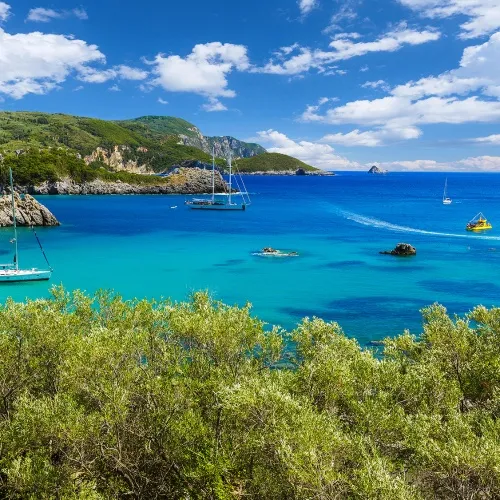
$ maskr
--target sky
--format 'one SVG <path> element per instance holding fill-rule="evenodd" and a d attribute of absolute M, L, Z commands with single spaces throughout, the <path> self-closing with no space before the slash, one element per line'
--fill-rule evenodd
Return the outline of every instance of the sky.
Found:
<path fill-rule="evenodd" d="M 73 4 L 71 0 L 0 0 L 0 110 L 57 112 L 108 119 L 125 119 L 148 115 L 173 115 L 192 122 L 206 135 L 227 135 L 262 144 L 269 151 L 289 154 L 319 168 L 330 170 L 364 170 L 373 163 L 391 171 L 500 171 L 500 0 L 272 0 L 249 2 L 192 0 L 183 2 L 151 0 L 138 4 L 127 0 L 89 0 Z"/>

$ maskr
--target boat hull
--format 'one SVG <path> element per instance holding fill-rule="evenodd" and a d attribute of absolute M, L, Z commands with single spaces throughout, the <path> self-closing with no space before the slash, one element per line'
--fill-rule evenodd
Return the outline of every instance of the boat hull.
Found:
<path fill-rule="evenodd" d="M 207 210 L 230 211 L 242 211 L 246 210 L 246 204 L 235 204 L 227 205 L 229 204 L 219 205 L 213 205 L 209 204 L 205 205 L 198 205 L 190 204 L 189 207 L 195 210 Z"/>
<path fill-rule="evenodd" d="M 487 230 L 492 229 L 492 227 L 491 225 L 487 225 L 489 226 L 485 226 L 476 228 L 471 228 L 467 227 L 466 230 L 468 231 L 475 232 L 479 232 Z"/>
<path fill-rule="evenodd" d="M 50 279 L 51 275 L 51 271 L 41 270 L 13 270 L 0 270 L 0 283 L 22 282 L 35 281 L 45 281 Z"/>

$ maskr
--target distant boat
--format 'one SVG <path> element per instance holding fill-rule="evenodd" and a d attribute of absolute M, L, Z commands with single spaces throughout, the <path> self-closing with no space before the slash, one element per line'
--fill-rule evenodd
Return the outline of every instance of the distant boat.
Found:
<path fill-rule="evenodd" d="M 240 175 L 241 184 L 244 190 L 240 190 L 237 194 L 232 192 L 233 178 L 231 160 L 231 154 L 229 154 L 228 161 L 229 172 L 228 193 L 220 194 L 215 194 L 215 152 L 213 147 L 212 156 L 212 194 L 211 198 L 196 198 L 185 203 L 192 209 L 205 210 L 246 210 L 246 208 L 250 203 L 250 199 Z M 241 203 L 234 203 L 233 199 L 236 196 L 241 196 Z"/>
<path fill-rule="evenodd" d="M 466 230 L 471 231 L 476 231 L 474 232 L 492 229 L 492 225 L 490 224 L 482 213 L 478 213 L 466 226 Z"/>
<path fill-rule="evenodd" d="M 445 183 L 443 195 L 443 199 L 442 203 L 445 205 L 448 205 L 452 203 L 452 199 L 447 196 L 447 179 L 446 177 Z"/>
<path fill-rule="evenodd" d="M 14 263 L 0 264 L 0 283 L 28 281 L 36 281 L 49 280 L 51 276 L 52 270 L 42 270 L 34 268 L 28 269 L 19 269 L 19 257 L 15 205 L 15 201 L 13 185 L 12 170 L 9 169 L 10 182 L 12 202 L 13 228 L 14 238 L 10 241 L 15 244 Z M 40 246 L 43 254 L 43 250 L 40 244 Z"/>

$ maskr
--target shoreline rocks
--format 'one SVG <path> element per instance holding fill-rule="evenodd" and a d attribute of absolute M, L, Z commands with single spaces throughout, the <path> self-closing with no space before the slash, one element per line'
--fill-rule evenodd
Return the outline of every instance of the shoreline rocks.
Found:
<path fill-rule="evenodd" d="M 416 254 L 417 252 L 415 248 L 411 245 L 406 243 L 398 243 L 394 249 L 390 251 L 382 251 L 378 253 L 385 255 L 402 256 L 404 257 L 417 255 Z"/>
<path fill-rule="evenodd" d="M 97 179 L 90 182 L 78 183 L 68 178 L 53 182 L 45 182 L 41 184 L 32 186 L 18 186 L 20 192 L 36 195 L 78 195 L 145 194 L 185 194 L 194 195 L 212 192 L 212 171 L 195 168 L 180 168 L 175 172 L 168 176 L 169 183 L 158 182 L 158 184 L 131 184 L 119 181 L 109 182 Z M 216 172 L 215 181 L 215 192 L 220 193 L 226 192 L 226 184 L 220 174 Z"/>
<path fill-rule="evenodd" d="M 56 218 L 47 208 L 27 193 L 22 198 L 17 192 L 14 195 L 15 202 L 16 224 L 20 226 L 56 226 L 61 225 Z M 11 194 L 4 194 L 0 199 L 0 227 L 4 227 L 13 226 L 13 220 Z"/>

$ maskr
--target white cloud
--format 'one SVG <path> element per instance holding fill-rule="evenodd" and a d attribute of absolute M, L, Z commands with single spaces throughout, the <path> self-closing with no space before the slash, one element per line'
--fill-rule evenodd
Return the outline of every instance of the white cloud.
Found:
<path fill-rule="evenodd" d="M 318 6 L 318 4 L 317 0 L 298 0 L 298 4 L 300 11 L 302 15 L 306 15 L 312 11 L 312 10 Z"/>
<path fill-rule="evenodd" d="M 76 92 L 80 91 L 84 89 L 84 86 L 80 86 L 82 85 L 76 87 L 72 90 L 75 92 Z"/>
<path fill-rule="evenodd" d="M 71 10 L 63 10 L 57 11 L 53 9 L 38 7 L 30 10 L 28 14 L 27 21 L 38 22 L 49 22 L 55 19 L 61 19 L 71 17 L 75 17 L 79 19 L 84 20 L 88 19 L 88 16 L 86 12 L 83 8 L 75 8 Z"/>
<path fill-rule="evenodd" d="M 418 126 L 428 124 L 458 124 L 478 122 L 500 122 L 500 100 L 492 100 L 491 97 L 500 98 L 500 68 L 498 64 L 500 57 L 500 33 L 495 33 L 486 43 L 465 49 L 460 63 L 460 67 L 436 77 L 431 76 L 393 88 L 387 96 L 373 100 L 358 100 L 321 112 L 318 106 L 308 106 L 302 115 L 303 121 L 336 124 L 345 124 L 350 123 L 366 127 L 376 126 L 375 130 L 360 131 L 356 129 L 346 134 L 330 134 L 331 143 L 372 146 L 395 140 L 419 138 L 420 132 Z M 364 86 L 383 88 L 381 81 L 376 82 L 367 82 Z M 476 90 L 481 95 L 469 95 Z"/>
<path fill-rule="evenodd" d="M 107 69 L 98 69 L 90 67 L 81 68 L 78 78 L 83 81 L 90 83 L 103 83 L 113 79 L 132 80 L 137 81 L 146 79 L 149 73 L 143 70 L 124 65 L 120 65 Z"/>
<path fill-rule="evenodd" d="M 90 45 L 84 41 L 62 35 L 44 34 L 37 32 L 31 33 L 10 35 L 0 28 L 0 44 L 2 55 L 0 59 L 0 92 L 18 99 L 29 93 L 44 94 L 58 86 L 74 71 L 86 71 L 88 63 L 105 61 L 105 57 L 98 49 L 96 45 Z"/>
<path fill-rule="evenodd" d="M 490 156 L 481 156 L 477 157 L 471 157 L 460 160 L 448 162 L 439 162 L 432 160 L 422 160 L 404 161 L 386 162 L 380 163 L 380 167 L 384 169 L 400 171 L 429 172 L 493 172 L 500 172 L 500 157 Z"/>
<path fill-rule="evenodd" d="M 119 86 L 115 84 L 115 85 L 112 86 L 108 88 L 109 91 L 118 92 L 122 91 L 121 90 Z"/>
<path fill-rule="evenodd" d="M 210 96 L 208 102 L 203 105 L 202 109 L 208 112 L 215 112 L 226 111 L 228 108 L 223 104 L 216 98 Z"/>
<path fill-rule="evenodd" d="M 365 72 L 369 71 L 369 66 L 367 65 L 365 65 L 361 67 L 359 71 L 361 72 Z"/>
<path fill-rule="evenodd" d="M 495 134 L 497 135 L 491 135 L 486 137 L 482 137 L 473 139 L 475 141 L 474 142 L 490 144 L 491 145 L 500 145 L 500 134 Z"/>
<path fill-rule="evenodd" d="M 368 81 L 361 85 L 361 87 L 366 88 L 377 89 L 379 88 L 387 92 L 390 88 L 387 83 L 383 80 L 379 80 L 377 81 Z"/>
<path fill-rule="evenodd" d="M 190 92 L 212 97 L 233 97 L 237 94 L 228 87 L 227 77 L 233 70 L 247 71 L 250 65 L 247 55 L 247 48 L 241 45 L 225 44 L 218 42 L 196 45 L 186 58 L 177 55 L 167 56 L 157 55 L 153 63 L 156 77 L 153 83 L 169 91 L 178 92 Z"/>
<path fill-rule="evenodd" d="M 0 2 L 0 22 L 2 22 L 6 21 L 10 14 L 10 5 L 4 2 Z"/>
<path fill-rule="evenodd" d="M 492 35 L 488 41 L 480 45 L 467 47 L 464 51 L 458 68 L 435 77 L 428 77 L 396 87 L 392 92 L 393 95 L 415 99 L 429 95 L 435 95 L 442 96 L 467 94 L 476 90 L 480 90 L 487 95 L 500 97 L 500 66 L 498 62 L 500 58 L 500 32 Z"/>
<path fill-rule="evenodd" d="M 340 25 L 345 21 L 352 21 L 357 18 L 357 14 L 356 9 L 359 2 L 358 0 L 344 0 L 341 6 L 337 12 L 331 17 L 329 26 L 323 30 L 323 33 L 327 33 L 338 30 L 342 29 Z"/>
<path fill-rule="evenodd" d="M 402 23 L 374 41 L 368 42 L 355 41 L 359 34 L 349 33 L 338 34 L 329 45 L 333 50 L 328 51 L 316 50 L 296 45 L 292 46 L 293 50 L 281 55 L 276 59 L 270 61 L 263 68 L 256 68 L 252 71 L 265 73 L 285 75 L 293 75 L 309 71 L 311 68 L 327 74 L 328 66 L 336 62 L 353 58 L 376 52 L 394 52 L 406 45 L 418 45 L 437 40 L 441 37 L 439 32 L 430 30 L 418 31 L 407 28 L 406 24 Z M 292 54 L 296 53 L 287 60 L 282 56 Z"/>
<path fill-rule="evenodd" d="M 392 142 L 400 140 L 416 139 L 422 134 L 418 128 L 409 126 L 410 127 L 398 127 L 394 128 L 388 127 L 361 132 L 358 128 L 346 134 L 339 133 L 326 135 L 320 141 L 331 144 L 337 144 L 350 147 L 356 146 L 371 147 L 380 146 L 388 142 Z"/>
<path fill-rule="evenodd" d="M 161 98 L 158 98 L 158 102 L 163 105 L 168 105 L 168 101 L 165 100 Z"/>
<path fill-rule="evenodd" d="M 323 144 L 315 142 L 303 141 L 297 142 L 289 138 L 284 134 L 271 129 L 270 130 L 258 132 L 259 141 L 263 142 L 269 152 L 279 153 L 288 155 L 298 159 L 310 165 L 326 170 L 334 170 L 338 169 L 343 170 L 355 169 L 359 167 L 358 164 L 335 154 L 335 150 L 327 144 Z"/>
<path fill-rule="evenodd" d="M 467 39 L 489 34 L 500 28 L 500 6 L 498 0 L 398 0 L 404 5 L 419 12 L 424 16 L 431 18 L 447 18 L 452 16 L 461 15 L 466 16 L 470 19 L 461 25 L 462 31 L 461 38 Z"/>

